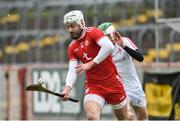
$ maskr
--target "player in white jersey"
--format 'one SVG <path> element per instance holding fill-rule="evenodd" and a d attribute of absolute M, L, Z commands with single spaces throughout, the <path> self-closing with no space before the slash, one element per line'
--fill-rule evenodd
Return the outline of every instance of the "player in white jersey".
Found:
<path fill-rule="evenodd" d="M 130 105 L 132 106 L 136 114 L 137 119 L 140 120 L 148 120 L 148 117 L 146 109 L 146 101 L 145 94 L 143 90 L 140 82 L 136 72 L 135 67 L 133 63 L 132 58 L 136 59 L 137 61 L 142 62 L 143 60 L 143 56 L 135 45 L 129 38 L 125 37 L 121 37 L 121 36 L 117 31 L 116 32 L 114 27 L 111 23 L 105 22 L 106 23 L 102 23 L 98 28 L 99 28 L 107 35 L 114 45 L 115 47 L 112 55 L 119 74 L 121 77 L 125 86 L 125 90 L 127 95 L 128 96 Z M 130 110 L 130 106 L 129 109 L 129 113 L 131 113 Z M 135 118 L 133 117 L 129 118 L 131 119 Z"/>

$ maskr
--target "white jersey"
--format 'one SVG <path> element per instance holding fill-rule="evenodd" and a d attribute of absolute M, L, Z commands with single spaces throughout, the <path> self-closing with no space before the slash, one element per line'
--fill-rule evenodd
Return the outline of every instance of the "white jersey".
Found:
<path fill-rule="evenodd" d="M 132 57 L 121 47 L 117 44 L 115 44 L 115 48 L 113 54 L 113 59 L 117 68 L 118 72 L 122 79 L 125 85 L 125 86 L 129 87 L 133 87 L 141 85 L 141 84 L 137 75 L 134 64 L 133 65 Z M 126 38 L 127 37 L 122 37 L 124 44 L 125 45 L 134 50 L 138 49 L 137 48 L 130 39 Z"/>

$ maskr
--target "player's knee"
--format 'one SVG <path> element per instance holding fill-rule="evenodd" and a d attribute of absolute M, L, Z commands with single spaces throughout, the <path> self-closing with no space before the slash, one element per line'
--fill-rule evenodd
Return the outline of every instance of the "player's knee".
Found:
<path fill-rule="evenodd" d="M 86 115 L 89 121 L 90 120 L 99 120 L 99 116 L 98 113 L 92 112 L 87 112 Z"/>

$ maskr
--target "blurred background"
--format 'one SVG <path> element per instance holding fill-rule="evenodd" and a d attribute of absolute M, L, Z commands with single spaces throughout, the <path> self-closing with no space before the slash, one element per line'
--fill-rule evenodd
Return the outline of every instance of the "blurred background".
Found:
<path fill-rule="evenodd" d="M 80 99 L 80 103 L 76 104 L 71 102 L 61 102 L 58 97 L 51 96 L 43 93 L 38 93 L 26 92 L 25 87 L 31 84 L 37 83 L 38 78 L 43 77 L 46 81 L 49 89 L 58 92 L 62 91 L 68 67 L 67 48 L 71 41 L 70 37 L 63 24 L 63 17 L 65 13 L 76 9 L 81 10 L 84 14 L 86 26 L 97 26 L 104 22 L 112 22 L 121 35 L 129 37 L 138 47 L 144 56 L 144 61 L 141 63 L 134 61 L 137 71 L 139 77 L 146 94 L 147 102 L 147 108 L 150 119 L 180 119 L 180 73 L 180 0 L 87 0 L 4 0 L 0 0 L 0 86 L 0 119 L 3 120 L 17 119 L 15 120 L 35 120 L 66 119 L 71 120 L 86 119 L 82 106 L 83 94 L 83 88 L 84 76 L 79 78 L 72 92 L 72 97 Z M 114 119 L 112 113 L 110 106 L 105 106 L 102 112 L 102 119 Z"/>

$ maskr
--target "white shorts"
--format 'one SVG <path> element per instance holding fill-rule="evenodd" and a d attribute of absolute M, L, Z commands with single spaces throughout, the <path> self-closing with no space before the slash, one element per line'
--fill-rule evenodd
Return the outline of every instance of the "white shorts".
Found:
<path fill-rule="evenodd" d="M 84 100 L 84 105 L 86 101 L 91 101 L 89 100 L 97 102 L 101 107 L 101 108 L 105 105 L 105 101 L 104 98 L 101 97 L 101 96 L 93 94 L 87 94 L 89 95 L 85 95 Z"/>
<path fill-rule="evenodd" d="M 125 92 L 126 90 L 126 93 L 131 105 L 137 107 L 146 107 L 146 99 L 145 94 L 142 88 L 140 87 L 132 87 L 134 88 L 130 87 L 131 88 L 126 87 Z"/>
<path fill-rule="evenodd" d="M 102 108 L 105 104 L 106 103 L 105 99 L 98 95 L 94 94 L 89 94 L 85 95 L 84 99 L 84 103 L 87 101 L 91 101 L 89 100 L 97 102 L 101 107 Z M 127 103 L 127 98 L 125 98 L 121 103 L 113 105 L 111 105 L 113 109 L 120 109 L 124 107 Z"/>

